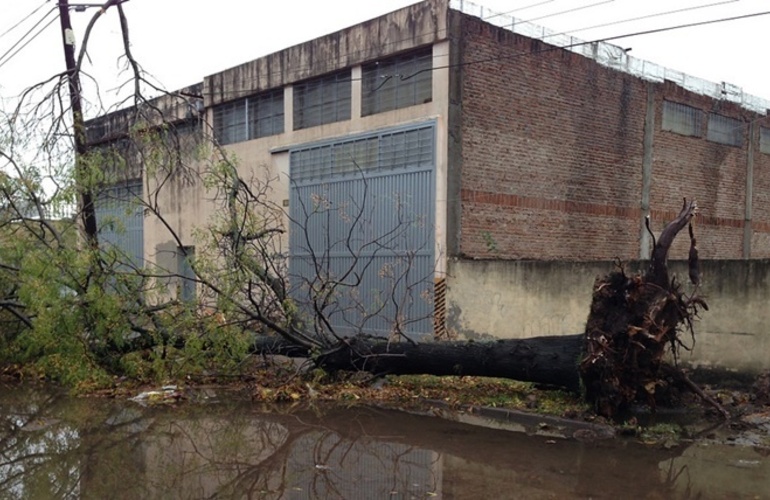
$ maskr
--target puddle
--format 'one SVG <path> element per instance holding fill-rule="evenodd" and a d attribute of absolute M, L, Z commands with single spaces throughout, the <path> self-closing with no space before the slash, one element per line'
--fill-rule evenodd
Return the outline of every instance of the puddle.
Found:
<path fill-rule="evenodd" d="M 770 461 L 761 449 L 704 442 L 668 450 L 647 448 L 631 441 L 606 439 L 589 441 L 555 438 L 549 433 L 520 433 L 432 417 L 366 407 L 319 406 L 313 409 L 281 407 L 269 411 L 248 402 L 219 399 L 217 403 L 145 406 L 133 402 L 74 398 L 37 389 L 0 386 L 0 498 L 23 499 L 76 498 L 91 499 L 180 498 L 341 499 L 622 498 L 768 498 L 770 490 Z"/>

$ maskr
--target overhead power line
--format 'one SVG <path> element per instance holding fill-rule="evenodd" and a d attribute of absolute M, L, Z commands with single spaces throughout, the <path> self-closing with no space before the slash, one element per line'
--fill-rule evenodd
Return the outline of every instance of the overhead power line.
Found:
<path fill-rule="evenodd" d="M 661 12 L 630 18 L 623 19 L 595 25 L 570 30 L 566 30 L 563 32 L 544 36 L 543 39 L 559 36 L 611 26 L 636 21 L 659 17 L 674 14 L 718 6 L 738 2 L 742 0 L 727 0 L 718 2 Z"/>
<path fill-rule="evenodd" d="M 607 37 L 602 38 L 589 41 L 582 41 L 569 44 L 562 46 L 552 46 L 534 51 L 518 52 L 508 55 L 490 57 L 430 68 L 430 70 L 422 70 L 401 78 L 402 80 L 406 80 L 426 71 L 434 71 L 438 69 L 450 69 L 484 63 L 530 56 L 565 49 L 570 49 L 581 46 L 646 35 L 688 28 L 734 21 L 770 15 L 770 11 L 763 11 L 754 13 L 696 22 L 681 24 L 667 27 L 650 29 Z"/>
<path fill-rule="evenodd" d="M 539 6 L 549 3 L 551 3 L 555 0 L 543 0 L 545 1 L 540 1 L 536 3 L 517 8 L 512 10 L 493 14 L 482 18 L 483 20 L 487 20 L 502 16 L 508 15 L 525 10 Z"/>
<path fill-rule="evenodd" d="M 1 38 L 9 33 L 19 26 L 36 13 L 43 7 L 47 4 L 47 0 L 40 5 L 27 15 L 0 35 L 0 39 Z"/>
<path fill-rule="evenodd" d="M 47 28 L 57 20 L 58 16 L 54 15 L 52 19 L 27 40 L 25 40 L 50 14 L 56 10 L 55 8 L 48 12 L 14 44 L 4 53 L 0 57 L 0 68 L 6 64 L 30 43 L 36 38 Z"/>
<path fill-rule="evenodd" d="M 527 20 L 520 22 L 526 23 L 530 23 L 539 20 L 547 18 L 554 17 L 561 15 L 591 8 L 613 2 L 616 0 L 603 0 L 598 2 L 569 9 L 545 15 L 537 17 Z"/>
<path fill-rule="evenodd" d="M 770 11 L 763 11 L 754 13 L 702 21 L 627 33 L 585 41 L 579 41 L 568 45 L 547 47 L 536 51 L 521 52 L 504 56 L 498 56 L 450 64 L 435 66 L 430 69 L 421 70 L 410 75 L 396 75 L 392 77 L 407 80 L 425 72 L 441 69 L 450 69 L 458 67 L 467 66 L 500 60 L 537 55 L 561 49 L 569 49 L 585 45 L 611 41 L 621 39 L 701 26 L 734 21 L 768 15 Z M 687 8 L 653 14 L 631 19 L 624 19 L 608 24 L 620 24 L 646 18 L 666 15 L 682 11 L 704 8 L 735 2 L 741 0 L 725 0 L 725 1 Z M 227 91 L 219 90 L 217 94 L 230 96 L 234 99 L 254 94 L 253 89 Z M 290 71 L 295 74 L 308 70 L 309 64 L 293 69 Z M 382 45 L 390 45 L 397 44 L 406 40 L 396 40 L 388 42 Z M 583 31 L 601 27 L 597 25 L 580 29 L 575 31 Z M 349 51 L 348 55 L 364 52 L 365 48 L 357 51 Z M 267 74 L 272 76 L 283 70 L 276 70 Z M 351 78 L 346 81 L 360 81 L 360 78 L 356 79 Z M 329 61 L 316 61 L 315 64 L 324 63 Z M 580 8 L 586 8 L 597 4 L 592 4 Z M 253 81 L 256 79 L 248 79 L 244 81 Z M 2 62 L 0 67 L 6 63 Z"/>

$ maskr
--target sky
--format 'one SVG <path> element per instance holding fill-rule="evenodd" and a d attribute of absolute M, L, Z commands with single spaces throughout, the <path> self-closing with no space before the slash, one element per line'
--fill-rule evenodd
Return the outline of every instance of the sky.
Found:
<path fill-rule="evenodd" d="M 299 0 L 268 1 L 258 0 L 130 0 L 124 4 L 131 35 L 132 51 L 136 59 L 161 87 L 171 90 L 202 81 L 203 77 L 256 58 L 346 27 L 416 2 L 412 0 Z M 770 65 L 766 62 L 769 51 L 770 15 L 747 19 L 613 40 L 613 44 L 629 49 L 632 56 L 715 82 L 725 81 L 743 88 L 745 92 L 770 100 Z M 493 12 L 504 12 L 560 32 L 567 32 L 587 41 L 700 21 L 770 11 L 768 0 L 530 0 L 476 0 Z M 65 69 L 59 21 L 44 14 L 55 8 L 55 2 L 40 0 L 0 0 L 0 97 L 7 100 L 29 86 Z M 119 56 L 122 50 L 118 17 L 113 7 L 95 25 L 88 46 L 89 59 L 84 70 L 99 83 L 102 102 L 108 105 L 117 100 L 119 86 L 127 77 Z M 87 23 L 98 10 L 90 8 L 83 12 L 71 12 L 76 39 L 81 43 Z M 13 45 L 42 18 L 41 28 L 49 21 L 55 20 L 15 55 Z M 95 86 L 85 86 L 84 97 L 89 103 L 97 103 Z M 681 9 L 691 10 L 619 23 L 623 20 L 653 15 Z M 15 29 L 11 27 L 38 8 L 37 12 Z M 581 29 L 606 23 L 616 23 L 603 28 Z"/>

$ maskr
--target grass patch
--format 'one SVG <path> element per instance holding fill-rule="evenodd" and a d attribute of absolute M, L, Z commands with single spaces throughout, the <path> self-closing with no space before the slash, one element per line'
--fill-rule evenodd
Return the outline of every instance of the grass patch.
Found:
<path fill-rule="evenodd" d="M 264 402 L 313 400 L 334 401 L 348 403 L 357 402 L 391 403 L 396 406 L 407 407 L 423 404 L 427 400 L 440 400 L 453 407 L 480 406 L 514 409 L 523 409 L 548 414 L 564 416 L 574 416 L 585 413 L 587 408 L 578 395 L 556 390 L 543 390 L 530 383 L 485 377 L 415 375 L 389 376 L 376 378 L 364 373 L 340 373 L 333 376 L 317 369 L 304 374 L 288 373 L 286 377 L 276 376 L 275 372 L 258 372 L 253 398 Z"/>

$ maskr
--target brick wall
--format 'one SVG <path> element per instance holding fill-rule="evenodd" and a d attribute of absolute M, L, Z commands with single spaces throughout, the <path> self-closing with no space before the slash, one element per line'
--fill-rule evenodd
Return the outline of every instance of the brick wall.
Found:
<path fill-rule="evenodd" d="M 745 132 L 741 146 L 726 145 L 706 140 L 709 111 L 747 122 L 754 118 L 754 114 L 732 103 L 719 101 L 687 91 L 670 82 L 656 85 L 655 106 L 656 123 L 650 204 L 653 209 L 664 213 L 655 222 L 656 231 L 660 230 L 665 222 L 674 217 L 677 209 L 681 206 L 683 197 L 696 198 L 700 206 L 700 216 L 696 220 L 699 254 L 703 259 L 740 259 L 743 254 L 743 225 L 745 214 L 748 136 Z M 663 99 L 688 105 L 701 110 L 702 124 L 700 137 L 692 137 L 662 130 Z M 679 238 L 672 249 L 671 258 L 686 258 L 690 241 L 686 238 Z"/>
<path fill-rule="evenodd" d="M 770 120 L 764 119 L 757 121 L 755 128 L 755 138 L 753 180 L 752 205 L 752 226 L 753 232 L 751 242 L 751 258 L 770 258 L 770 154 L 760 152 L 758 143 L 760 126 L 770 127 Z"/>
<path fill-rule="evenodd" d="M 683 196 L 699 199 L 702 211 L 697 234 L 703 258 L 742 258 L 743 245 L 748 136 L 740 148 L 705 140 L 708 110 L 749 122 L 758 116 L 733 104 L 696 95 L 668 82 L 652 85 L 634 76 L 606 68 L 585 57 L 563 50 L 550 50 L 548 45 L 491 25 L 472 17 L 452 12 L 461 19 L 453 25 L 458 32 L 461 76 L 457 88 L 450 90 L 462 104 L 458 138 L 460 155 L 453 165 L 461 177 L 458 195 L 460 203 L 457 254 L 472 258 L 572 260 L 636 259 L 640 254 L 642 171 L 648 86 L 654 94 L 654 133 L 650 205 L 656 232 L 678 212 Z M 661 130 L 663 99 L 691 105 L 704 111 L 702 137 L 688 137 Z M 770 212 L 765 203 L 770 187 L 770 157 L 759 153 L 758 142 L 755 151 L 755 188 L 766 194 L 755 194 L 755 231 L 767 230 Z M 753 236 L 752 258 L 768 256 L 766 232 Z M 681 238 L 671 256 L 685 257 L 688 242 Z"/>

